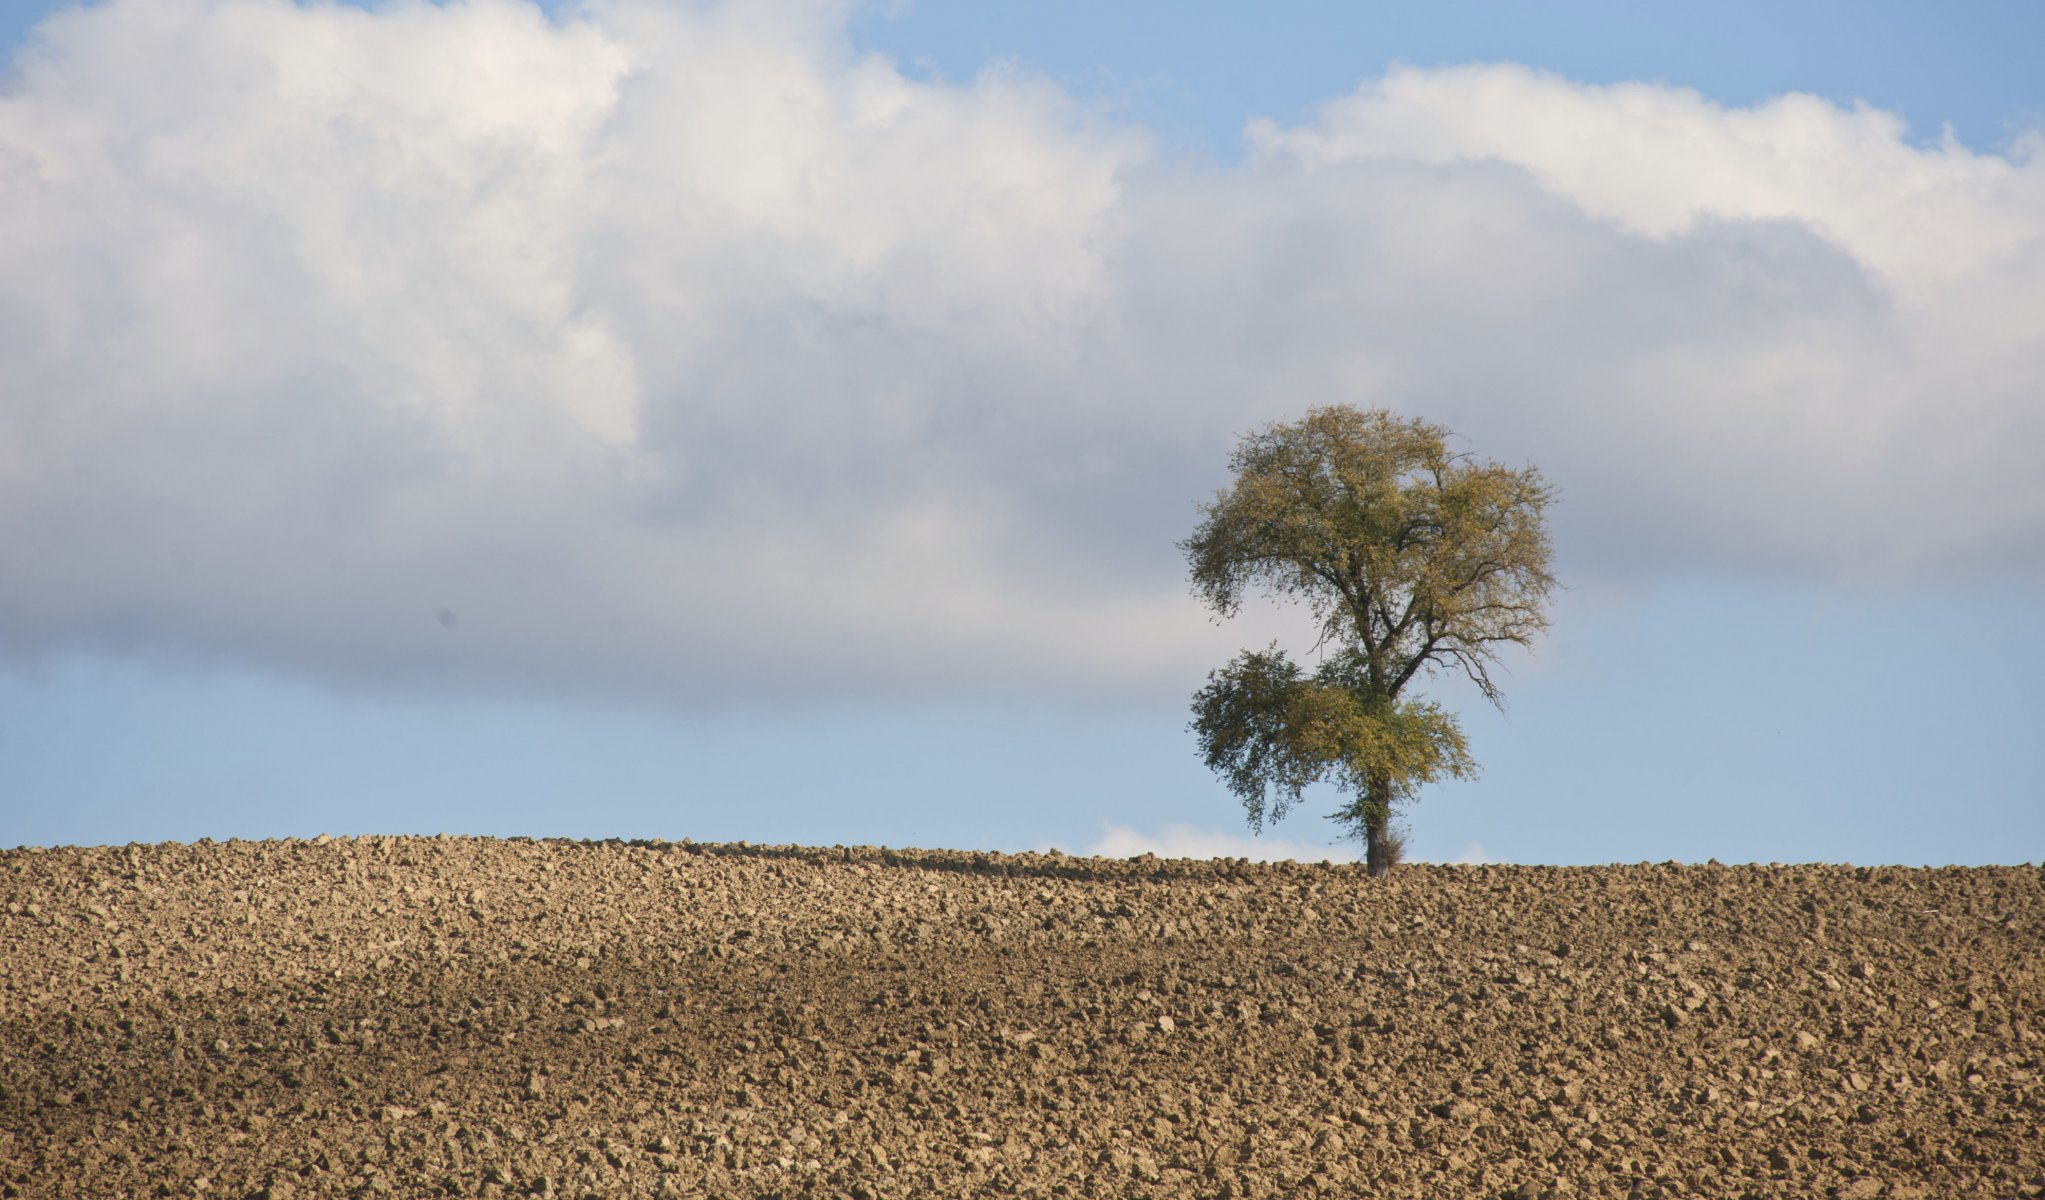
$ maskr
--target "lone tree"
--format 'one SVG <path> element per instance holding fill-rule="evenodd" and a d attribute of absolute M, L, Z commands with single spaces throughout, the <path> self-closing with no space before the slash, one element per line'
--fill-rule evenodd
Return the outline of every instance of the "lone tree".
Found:
<path fill-rule="evenodd" d="M 1281 819 L 1310 783 L 1332 781 L 1353 798 L 1332 816 L 1366 841 L 1369 874 L 1386 875 L 1398 856 L 1390 818 L 1422 785 L 1446 776 L 1470 777 L 1476 769 L 1456 717 L 1432 702 L 1401 697 L 1417 676 L 1459 668 L 1495 706 L 1504 702 L 1490 672 L 1503 644 L 1527 645 L 1548 626 L 1543 607 L 1554 585 L 1544 511 L 1553 494 L 1533 467 L 1517 470 L 1449 451 L 1445 428 L 1385 412 L 1332 405 L 1243 437 L 1231 460 L 1234 483 L 1201 509 L 1204 520 L 1184 544 L 1195 590 L 1220 618 L 1235 616 L 1248 589 L 1305 603 L 1319 623 L 1321 663 L 1307 673 L 1277 647 L 1242 654 L 1211 676 L 1192 706 L 1206 762 L 1245 804 L 1253 830 Z"/>

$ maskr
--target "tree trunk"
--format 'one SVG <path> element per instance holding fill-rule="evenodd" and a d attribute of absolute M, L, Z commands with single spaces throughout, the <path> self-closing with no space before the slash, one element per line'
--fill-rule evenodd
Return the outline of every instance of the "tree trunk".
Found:
<path fill-rule="evenodd" d="M 1364 830 L 1366 838 L 1368 876 L 1378 878 L 1388 876 L 1393 865 L 1392 850 L 1389 838 L 1389 780 L 1373 777 L 1367 784 L 1363 805 Z"/>

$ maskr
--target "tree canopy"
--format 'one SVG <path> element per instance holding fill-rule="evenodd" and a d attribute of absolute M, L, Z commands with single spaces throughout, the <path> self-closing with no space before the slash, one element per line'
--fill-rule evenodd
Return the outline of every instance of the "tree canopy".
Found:
<path fill-rule="evenodd" d="M 1401 698 L 1414 679 L 1445 669 L 1462 672 L 1495 705 L 1504 701 L 1493 675 L 1502 646 L 1528 646 L 1547 626 L 1545 606 L 1554 585 L 1544 511 L 1554 496 L 1534 467 L 1514 469 L 1450 451 L 1445 428 L 1383 411 L 1331 406 L 1313 409 L 1299 422 L 1274 424 L 1243 438 L 1230 460 L 1234 483 L 1200 508 L 1204 519 L 1185 543 L 1195 591 L 1222 619 L 1236 615 L 1246 594 L 1259 591 L 1305 604 L 1317 622 L 1319 665 L 1308 673 L 1277 648 L 1244 653 L 1213 674 L 1194 700 L 1194 725 L 1207 763 L 1245 804 L 1252 828 L 1280 819 L 1313 782 L 1332 782 L 1353 797 L 1335 816 L 1365 838 L 1372 874 L 1388 871 L 1393 853 L 1389 818 L 1423 783 L 1474 774 L 1475 766 L 1456 717 L 1432 702 Z"/>

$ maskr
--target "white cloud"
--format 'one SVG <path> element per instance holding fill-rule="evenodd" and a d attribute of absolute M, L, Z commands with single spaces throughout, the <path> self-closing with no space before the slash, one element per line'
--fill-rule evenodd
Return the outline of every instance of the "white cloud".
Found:
<path fill-rule="evenodd" d="M 247 662 L 339 681 L 415 680 L 710 699 L 1033 689 L 1174 696 L 1256 630 L 1211 628 L 1186 594 L 1175 550 L 1239 430 L 1328 399 L 1391 405 L 1447 421 L 1484 454 L 1540 463 L 1559 486 L 1564 576 L 1639 579 L 1700 570 L 1771 576 L 2037 574 L 2045 558 L 2045 407 L 2045 154 L 1909 145 L 1894 118 L 1791 96 L 1745 111 L 1648 84 L 1590 88 L 1509 66 L 1392 72 L 1295 128 L 1255 125 L 1251 162 L 1229 170 L 1160 160 L 1143 131 L 1099 122 L 1042 81 L 998 70 L 961 87 L 922 83 L 846 47 L 829 6 L 607 1 L 558 23 L 513 0 L 358 9 L 270 0 L 113 0 L 57 15 L 0 88 L 0 656 L 84 648 Z"/>
<path fill-rule="evenodd" d="M 1864 106 L 1846 110 L 1812 95 L 1788 94 L 1747 109 L 1726 109 L 1687 89 L 1637 83 L 1593 87 L 1509 64 L 1425 70 L 1399 68 L 1324 106 L 1315 123 L 1294 129 L 1253 121 L 1249 139 L 1262 157 L 1323 170 L 1363 162 L 1420 162 L 1439 166 L 1480 160 L 1512 164 L 1585 213 L 1655 238 L 1682 235 L 1711 220 L 1786 220 L 1809 224 L 1880 275 L 1922 283 L 1925 277 L 1962 276 L 2034 244 L 2045 180 L 2018 161 L 1975 153 L 1950 140 L 1934 148 L 1912 146 L 1899 116 Z M 2020 156 L 2034 155 L 2041 145 L 2035 133 L 2017 148 Z"/>
<path fill-rule="evenodd" d="M 1352 863 L 1364 859 L 1360 843 L 1320 845 L 1310 842 L 1201 829 L 1181 824 L 1169 824 L 1153 835 L 1125 826 L 1105 823 L 1099 838 L 1076 853 L 1090 857 L 1129 858 L 1148 853 L 1161 858 L 1201 859 L 1242 858 L 1257 862 L 1286 861 Z M 1487 865 L 1505 861 L 1489 855 L 1481 844 L 1471 843 L 1446 863 L 1453 865 Z"/>
<path fill-rule="evenodd" d="M 1170 824 L 1153 836 L 1130 828 L 1109 824 L 1103 827 L 1102 837 L 1078 853 L 1092 857 L 1127 858 L 1149 853 L 1162 858 L 1206 859 L 1223 858 L 1245 858 L 1251 861 L 1354 862 L 1361 856 L 1353 846 L 1337 845 L 1321 846 L 1306 842 L 1257 836 L 1247 836 Z"/>

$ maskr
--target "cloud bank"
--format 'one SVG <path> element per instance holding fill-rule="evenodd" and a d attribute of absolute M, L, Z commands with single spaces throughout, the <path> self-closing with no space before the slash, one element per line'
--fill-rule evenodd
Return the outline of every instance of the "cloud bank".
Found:
<path fill-rule="evenodd" d="M 1154 836 L 1128 827 L 1110 824 L 1103 827 L 1101 838 L 1077 853 L 1090 857 L 1129 858 L 1148 853 L 1166 859 L 1242 858 L 1255 862 L 1289 861 L 1350 863 L 1360 861 L 1362 857 L 1353 846 L 1329 845 L 1270 837 L 1246 836 L 1170 823 Z"/>
<path fill-rule="evenodd" d="M 1287 861 L 1348 863 L 1361 862 L 1364 857 L 1358 844 L 1318 844 L 1313 842 L 1206 830 L 1174 822 L 1153 835 L 1113 823 L 1102 826 L 1101 837 L 1076 853 L 1092 857 L 1130 858 L 1148 853 L 1166 859 L 1242 858 L 1255 862 Z M 1483 865 L 1503 862 L 1487 854 L 1483 846 L 1472 842 L 1460 853 L 1445 861 L 1451 865 Z"/>
<path fill-rule="evenodd" d="M 2000 154 L 1909 142 L 1895 117 L 1794 95 L 1737 110 L 1659 85 L 1584 86 L 1515 66 L 1391 71 L 1294 128 L 1253 121 L 1241 167 L 1172 159 L 1038 79 L 996 69 L 962 85 L 911 80 L 886 59 L 854 53 L 828 7 L 609 0 L 557 21 L 512 0 L 358 10 L 275 0 L 116 0 L 52 17 L 0 82 L 0 660 L 22 663 L 76 649 L 245 664 L 337 682 L 591 691 L 687 703 L 1027 691 L 1172 698 L 1250 632 L 1212 629 L 1186 592 L 1177 551 L 1238 432 L 1330 400 L 1389 406 L 1446 422 L 1483 455 L 1539 463 L 1560 487 L 1559 565 L 1571 581 L 1717 573 L 1771 579 L 2027 578 L 2045 564 L 2045 157 L 2035 136 Z"/>

